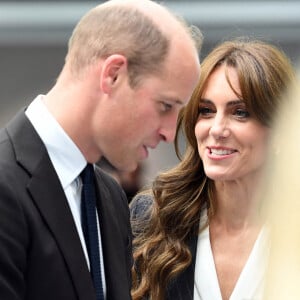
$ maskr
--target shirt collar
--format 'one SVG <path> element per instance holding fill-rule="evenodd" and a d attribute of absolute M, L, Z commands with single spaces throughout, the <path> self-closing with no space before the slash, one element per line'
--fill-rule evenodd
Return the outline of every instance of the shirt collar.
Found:
<path fill-rule="evenodd" d="M 56 171 L 63 188 L 64 188 L 73 182 L 79 175 L 86 165 L 88 163 L 79 149 L 53 116 L 48 110 L 43 101 L 43 95 L 38 95 L 29 106 L 25 113 L 45 145 L 51 160 Z"/>

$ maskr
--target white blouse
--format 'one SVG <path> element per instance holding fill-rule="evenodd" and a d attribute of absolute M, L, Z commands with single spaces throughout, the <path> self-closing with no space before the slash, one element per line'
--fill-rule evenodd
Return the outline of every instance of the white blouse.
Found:
<path fill-rule="evenodd" d="M 263 300 L 264 277 L 266 270 L 269 251 L 269 236 L 265 227 L 260 232 L 252 250 L 230 297 L 230 300 Z M 207 226 L 200 234 L 198 238 L 196 261 L 195 270 L 194 300 L 222 300 L 221 294 L 212 252 L 209 235 L 209 227 Z"/>

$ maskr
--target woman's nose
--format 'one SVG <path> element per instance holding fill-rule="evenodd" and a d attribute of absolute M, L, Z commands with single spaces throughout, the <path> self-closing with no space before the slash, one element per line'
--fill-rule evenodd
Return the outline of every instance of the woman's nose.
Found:
<path fill-rule="evenodd" d="M 228 122 L 225 117 L 221 116 L 217 116 L 211 121 L 213 121 L 210 128 L 210 132 L 209 132 L 214 138 L 219 139 L 228 137 L 230 134 L 229 125 L 228 127 Z"/>

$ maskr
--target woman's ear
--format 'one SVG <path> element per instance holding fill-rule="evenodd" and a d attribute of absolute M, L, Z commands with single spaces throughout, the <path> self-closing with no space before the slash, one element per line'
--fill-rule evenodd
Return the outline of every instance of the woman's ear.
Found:
<path fill-rule="evenodd" d="M 120 76 L 122 76 L 127 73 L 127 61 L 126 57 L 122 55 L 115 54 L 108 57 L 103 61 L 102 68 L 100 76 L 100 85 L 101 89 L 104 93 L 109 94 L 117 83 Z"/>

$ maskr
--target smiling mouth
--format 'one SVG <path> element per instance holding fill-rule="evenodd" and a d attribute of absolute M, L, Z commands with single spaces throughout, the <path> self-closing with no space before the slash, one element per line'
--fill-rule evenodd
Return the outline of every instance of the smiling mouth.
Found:
<path fill-rule="evenodd" d="M 222 149 L 215 149 L 209 148 L 210 154 L 216 155 L 220 156 L 229 155 L 235 152 L 236 152 L 236 150 Z"/>

